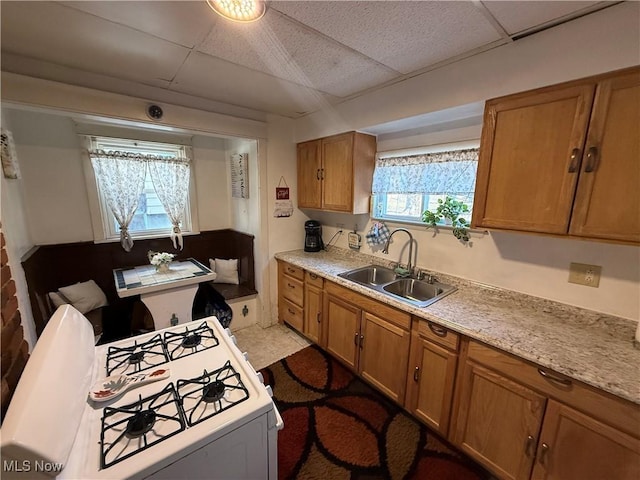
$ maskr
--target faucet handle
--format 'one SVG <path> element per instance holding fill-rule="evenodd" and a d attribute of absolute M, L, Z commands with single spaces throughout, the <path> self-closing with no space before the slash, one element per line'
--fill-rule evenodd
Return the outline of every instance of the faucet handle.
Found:
<path fill-rule="evenodd" d="M 416 267 L 414 270 L 413 274 L 416 279 L 419 280 L 423 280 L 425 273 L 422 269 Z"/>

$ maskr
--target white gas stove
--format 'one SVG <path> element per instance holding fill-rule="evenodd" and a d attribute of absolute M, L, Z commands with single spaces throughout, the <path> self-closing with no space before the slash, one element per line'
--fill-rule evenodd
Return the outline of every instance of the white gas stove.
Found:
<path fill-rule="evenodd" d="M 230 331 L 223 329 L 214 316 L 98 347 L 92 345 L 93 332 L 90 324 L 74 307 L 64 306 L 58 309 L 48 324 L 33 351 L 13 398 L 2 427 L 2 478 L 115 479 L 135 478 L 180 479 L 277 478 L 277 431 L 283 427 L 283 422 L 271 398 L 270 391 L 237 346 Z M 124 375 L 130 378 L 149 378 L 156 374 L 167 378 L 130 389 L 120 396 L 107 401 L 94 402 L 88 395 L 91 390 L 96 398 L 109 393 L 109 384 L 101 381 L 112 375 Z"/>

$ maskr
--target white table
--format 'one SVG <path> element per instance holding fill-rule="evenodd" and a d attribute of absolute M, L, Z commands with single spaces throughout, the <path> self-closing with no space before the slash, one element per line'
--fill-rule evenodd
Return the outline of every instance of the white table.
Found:
<path fill-rule="evenodd" d="M 180 323 L 191 321 L 193 302 L 200 283 L 213 280 L 215 274 L 208 268 L 196 260 L 190 258 L 184 261 L 170 263 L 170 271 L 166 273 L 158 273 L 154 265 L 147 265 L 126 269 L 114 269 L 113 273 L 117 293 L 120 298 L 124 298 L 136 295 L 140 295 L 142 301 L 148 308 L 154 320 L 156 330 L 170 326 L 170 320 L 173 314 L 177 316 Z"/>

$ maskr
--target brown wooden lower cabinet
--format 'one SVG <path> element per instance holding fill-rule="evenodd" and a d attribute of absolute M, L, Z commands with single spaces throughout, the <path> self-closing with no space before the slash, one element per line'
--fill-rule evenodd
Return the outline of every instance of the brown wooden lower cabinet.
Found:
<path fill-rule="evenodd" d="M 425 424 L 446 437 L 448 432 L 457 362 L 457 334 L 425 321 L 414 318 L 412 332 L 409 364 L 407 375 L 407 389 L 405 401 L 405 407 Z M 428 335 L 429 331 L 422 328 L 426 324 L 440 340 L 437 345 Z M 447 337 L 454 338 L 453 343 L 446 341 Z M 445 344 L 449 349 L 440 345 Z"/>
<path fill-rule="evenodd" d="M 640 480 L 640 440 L 622 432 L 558 402 L 551 400 L 548 403 L 538 444 L 536 461 L 532 476 L 532 480 L 598 480 L 602 479 L 633 480 Z"/>
<path fill-rule="evenodd" d="M 403 405 L 406 385 L 406 370 L 409 356 L 410 334 L 408 327 L 410 323 L 410 316 L 368 299 L 364 299 L 359 303 L 361 296 L 336 285 L 329 284 L 324 294 L 324 307 L 326 326 L 326 350 L 342 362 L 383 393 L 398 403 Z M 387 312 L 375 315 L 372 310 Z M 406 322 L 407 328 L 398 326 Z"/>
<path fill-rule="evenodd" d="M 464 366 L 460 386 L 458 412 L 454 428 L 453 440 L 461 449 L 503 479 L 524 480 L 529 478 L 534 460 L 538 434 L 541 426 L 546 401 L 545 397 L 526 387 L 503 377 L 473 362 L 467 362 Z"/>
<path fill-rule="evenodd" d="M 323 302 L 322 279 L 305 271 L 304 298 L 305 307 L 304 312 L 304 324 L 302 333 L 311 341 L 321 346 L 325 345 L 323 333 L 323 316 L 322 312 L 323 306 Z"/>

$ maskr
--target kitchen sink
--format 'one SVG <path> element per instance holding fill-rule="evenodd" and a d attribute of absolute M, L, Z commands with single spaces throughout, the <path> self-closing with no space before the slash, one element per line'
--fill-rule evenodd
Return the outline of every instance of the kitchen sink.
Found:
<path fill-rule="evenodd" d="M 426 281 L 413 278 L 399 278 L 393 270 L 383 267 L 373 265 L 360 268 L 339 274 L 339 276 L 374 290 L 378 292 L 417 307 L 425 307 L 437 301 L 447 295 L 457 290 L 457 288 L 452 286 L 435 281 Z"/>
<path fill-rule="evenodd" d="M 347 279 L 366 286 L 376 286 L 386 284 L 396 279 L 396 273 L 392 270 L 384 267 L 376 266 L 367 266 L 338 275 Z"/>

